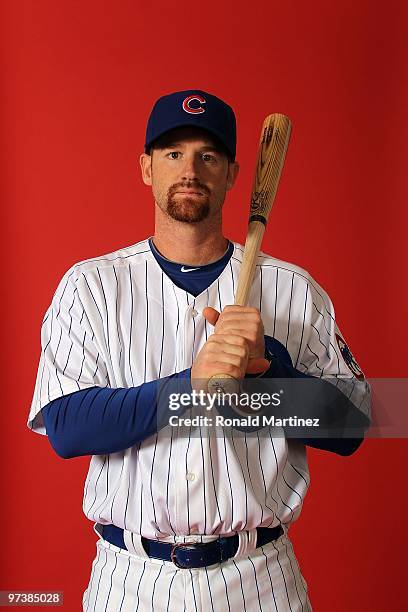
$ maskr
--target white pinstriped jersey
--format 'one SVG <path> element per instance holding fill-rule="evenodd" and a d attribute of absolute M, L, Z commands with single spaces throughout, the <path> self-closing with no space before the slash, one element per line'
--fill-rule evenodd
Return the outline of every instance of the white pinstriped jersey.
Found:
<path fill-rule="evenodd" d="M 35 431 L 46 434 L 40 410 L 53 399 L 89 387 L 127 388 L 167 376 L 190 367 L 195 357 L 213 329 L 201 315 L 207 304 L 219 310 L 234 302 L 234 293 L 242 259 L 243 247 L 235 243 L 231 260 L 215 282 L 196 298 L 177 286 L 162 271 L 145 240 L 127 248 L 76 264 L 62 278 L 42 324 L 42 350 L 28 425 Z M 176 535 L 201 534 L 203 542 L 211 536 L 263 526 L 268 527 L 291 523 L 299 514 L 309 483 L 305 446 L 297 440 L 287 440 L 271 426 L 267 435 L 257 432 L 234 436 L 179 436 L 164 429 L 123 452 L 92 456 L 84 490 L 83 510 L 89 519 L 102 524 L 110 523 L 148 537 L 174 541 Z M 296 368 L 313 376 L 336 377 L 356 404 L 367 414 L 368 394 L 366 381 L 357 380 L 347 366 L 335 338 L 337 330 L 332 303 L 323 289 L 301 268 L 260 253 L 249 304 L 260 309 L 266 335 L 274 337 L 286 347 Z"/>

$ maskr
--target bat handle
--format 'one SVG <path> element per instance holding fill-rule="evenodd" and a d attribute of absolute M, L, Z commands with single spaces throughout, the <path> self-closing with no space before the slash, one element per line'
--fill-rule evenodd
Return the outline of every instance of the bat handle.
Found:
<path fill-rule="evenodd" d="M 265 229 L 265 225 L 258 221 L 253 221 L 249 223 L 247 238 L 245 245 L 243 259 L 240 273 L 238 281 L 238 285 L 236 294 L 235 305 L 246 306 L 250 291 L 255 270 L 256 261 Z M 239 393 L 240 387 L 239 380 L 227 374 L 219 373 L 210 377 L 207 386 L 209 392 L 214 394 L 218 392 L 223 393 Z"/>
<path fill-rule="evenodd" d="M 240 390 L 240 381 L 228 374 L 221 373 L 212 376 L 208 381 L 208 391 L 213 394 L 238 394 Z"/>

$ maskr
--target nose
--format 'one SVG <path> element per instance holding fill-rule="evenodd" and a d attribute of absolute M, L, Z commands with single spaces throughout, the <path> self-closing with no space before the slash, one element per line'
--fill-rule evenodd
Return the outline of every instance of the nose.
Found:
<path fill-rule="evenodd" d="M 184 165 L 182 171 L 182 180 L 192 180 L 198 178 L 198 158 L 194 155 L 186 155 L 184 159 Z"/>

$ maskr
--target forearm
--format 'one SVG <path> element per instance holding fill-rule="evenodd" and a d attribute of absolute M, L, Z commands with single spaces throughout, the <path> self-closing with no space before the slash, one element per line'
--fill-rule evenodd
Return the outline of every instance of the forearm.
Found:
<path fill-rule="evenodd" d="M 334 380 L 330 382 L 323 378 L 318 378 L 302 372 L 293 367 L 291 358 L 286 348 L 274 338 L 265 335 L 265 355 L 271 362 L 270 366 L 259 381 L 249 383 L 251 390 L 262 390 L 271 394 L 284 388 L 281 404 L 274 415 L 284 418 L 292 416 L 319 419 L 319 429 L 308 427 L 294 429 L 294 426 L 283 427 L 286 437 L 295 437 L 306 445 L 311 447 L 336 453 L 342 455 L 350 455 L 359 447 L 364 438 L 364 432 L 369 425 L 369 421 L 345 394 L 333 384 Z M 253 379 L 257 376 L 248 376 L 247 379 Z"/>
<path fill-rule="evenodd" d="M 190 370 L 188 369 L 168 377 L 143 384 L 137 387 L 115 389 L 96 387 L 75 392 L 52 401 L 42 409 L 45 426 L 51 445 L 59 456 L 66 458 L 86 455 L 115 453 L 130 447 L 152 435 L 167 425 L 169 415 L 168 402 L 164 399 L 179 386 L 187 392 L 190 388 Z M 159 397 L 164 398 L 161 403 Z"/>
<path fill-rule="evenodd" d="M 327 380 L 306 375 L 287 363 L 283 363 L 277 359 L 273 359 L 270 370 L 264 376 L 275 380 L 274 384 L 272 380 L 268 384 L 276 386 L 276 380 L 284 379 L 285 393 L 283 397 L 283 416 L 295 416 L 305 419 L 309 418 L 318 419 L 319 428 L 306 427 L 296 430 L 292 427 L 284 427 L 285 434 L 291 437 L 295 437 L 308 446 L 342 455 L 350 455 L 360 446 L 364 438 L 364 433 L 369 425 L 369 420 L 339 388 Z M 303 379 L 305 382 L 299 382 L 288 383 L 287 379 Z"/>

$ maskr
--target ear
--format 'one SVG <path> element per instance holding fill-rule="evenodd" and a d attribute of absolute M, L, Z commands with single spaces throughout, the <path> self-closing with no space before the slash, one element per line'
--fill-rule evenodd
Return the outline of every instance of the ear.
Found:
<path fill-rule="evenodd" d="M 147 185 L 152 186 L 152 158 L 150 155 L 143 153 L 140 157 L 140 164 L 143 182 Z"/>
<path fill-rule="evenodd" d="M 236 162 L 230 162 L 228 166 L 227 185 L 227 190 L 231 189 L 235 183 L 239 170 L 239 163 L 235 161 Z"/>

